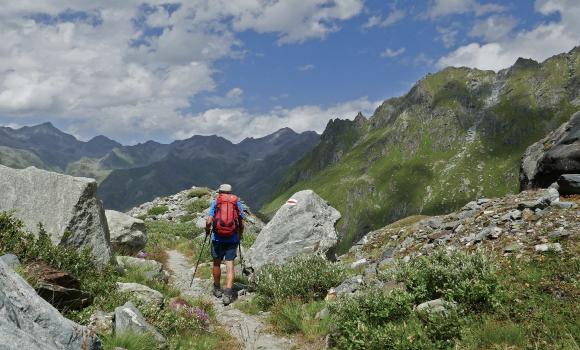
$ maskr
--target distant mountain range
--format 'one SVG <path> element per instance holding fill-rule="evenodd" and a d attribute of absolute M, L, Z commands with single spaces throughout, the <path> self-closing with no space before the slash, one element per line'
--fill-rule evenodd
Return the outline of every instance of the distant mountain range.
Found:
<path fill-rule="evenodd" d="M 248 138 L 237 144 L 217 136 L 197 136 L 167 144 L 150 141 L 132 146 L 125 146 L 104 136 L 97 136 L 87 142 L 81 141 L 48 123 L 17 129 L 0 126 L 0 164 L 16 168 L 31 166 L 68 174 L 95 178 L 100 182 L 99 195 L 107 208 L 123 210 L 157 197 L 172 194 L 193 185 L 215 187 L 227 181 L 234 186 L 237 193 L 253 206 L 258 207 L 268 200 L 289 166 L 298 160 L 318 143 L 320 136 L 314 132 L 306 132 L 299 134 L 287 127 L 263 138 Z"/>
<path fill-rule="evenodd" d="M 342 251 L 371 230 L 379 228 L 398 219 L 415 214 L 439 214 L 454 211 L 474 198 L 499 196 L 518 191 L 520 160 L 527 147 L 569 119 L 575 111 L 580 110 L 580 47 L 569 52 L 555 56 L 541 63 L 520 58 L 511 68 L 497 72 L 465 68 L 448 68 L 428 76 L 416 83 L 405 96 L 386 100 L 369 119 L 359 115 L 353 120 L 330 120 L 319 144 L 288 171 L 274 199 L 261 209 L 266 213 L 272 213 L 295 192 L 302 189 L 313 189 L 342 213 L 339 229 L 343 236 Z"/>

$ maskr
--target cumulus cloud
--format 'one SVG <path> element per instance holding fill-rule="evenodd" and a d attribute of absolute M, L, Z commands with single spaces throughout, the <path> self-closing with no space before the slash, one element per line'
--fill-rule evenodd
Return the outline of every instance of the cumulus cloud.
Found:
<path fill-rule="evenodd" d="M 319 0 L 289 1 L 249 0 L 241 1 L 219 0 L 191 0 L 171 5 L 164 0 L 131 0 L 102 2 L 66 0 L 38 0 L 34 1 L 3 1 L 0 13 L 0 115 L 25 121 L 40 115 L 61 121 L 80 135 L 99 132 L 126 139 L 130 135 L 172 135 L 187 120 L 193 97 L 202 92 L 211 92 L 217 87 L 215 63 L 218 59 L 243 57 L 243 44 L 238 37 L 239 32 L 249 30 L 277 35 L 279 45 L 297 43 L 312 39 L 321 39 L 338 30 L 341 22 L 360 14 L 364 0 Z M 225 96 L 213 96 L 213 102 L 221 107 L 234 105 L 241 101 L 243 90 L 230 90 Z"/>
<path fill-rule="evenodd" d="M 330 118 L 353 119 L 359 111 L 366 115 L 371 115 L 382 101 L 372 101 L 367 98 L 362 98 L 326 107 L 315 105 L 309 105 L 292 108 L 275 108 L 267 113 L 259 114 L 253 114 L 244 109 L 212 109 L 196 115 L 192 115 L 185 119 L 182 129 L 175 133 L 174 138 L 183 139 L 195 134 L 201 134 L 208 135 L 217 133 L 235 142 L 240 141 L 246 137 L 251 136 L 257 137 L 269 134 L 284 127 L 289 127 L 298 132 L 313 130 L 319 133 L 323 131 Z M 231 128 L 230 125 L 244 125 L 244 128 Z"/>
<path fill-rule="evenodd" d="M 441 17 L 458 14 L 473 13 L 477 16 L 481 16 L 486 14 L 505 11 L 505 7 L 501 5 L 493 3 L 489 3 L 483 4 L 476 0 L 434 0 L 431 5 L 427 13 L 427 17 L 434 19 Z"/>
<path fill-rule="evenodd" d="M 241 88 L 237 87 L 230 90 L 223 96 L 211 96 L 206 98 L 207 102 L 215 106 L 222 106 L 222 107 L 239 105 L 243 99 L 243 95 L 244 91 Z"/>
<path fill-rule="evenodd" d="M 475 37 L 480 37 L 487 42 L 492 42 L 505 39 L 517 25 L 518 21 L 515 17 L 506 15 L 494 15 L 486 18 L 486 19 L 477 21 L 469 33 L 470 36 Z"/>
<path fill-rule="evenodd" d="M 401 49 L 394 50 L 390 48 L 385 49 L 381 54 L 381 57 L 389 58 L 393 58 L 399 56 L 405 52 L 406 50 L 406 48 L 402 47 L 404 48 L 399 48 Z"/>
<path fill-rule="evenodd" d="M 460 47 L 446 56 L 439 59 L 438 67 L 453 66 L 467 66 L 482 69 L 498 70 L 512 66 L 518 57 L 531 58 L 540 61 L 544 60 L 556 54 L 570 50 L 580 43 L 580 3 L 576 0 L 536 0 L 535 9 L 543 15 L 560 14 L 559 19 L 549 22 L 543 22 L 534 28 L 517 32 L 509 36 L 503 35 L 497 40 L 481 44 L 476 42 Z"/>
<path fill-rule="evenodd" d="M 451 25 L 453 26 L 445 27 L 437 26 L 436 29 L 437 31 L 440 35 L 440 39 L 443 43 L 446 48 L 449 48 L 455 45 L 457 39 L 457 35 L 459 34 L 458 26 L 456 25 Z"/>

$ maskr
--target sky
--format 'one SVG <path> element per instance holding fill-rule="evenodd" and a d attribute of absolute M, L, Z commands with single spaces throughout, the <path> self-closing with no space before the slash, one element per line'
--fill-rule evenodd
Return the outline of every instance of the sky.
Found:
<path fill-rule="evenodd" d="M 248 137 L 261 137 L 284 127 L 300 132 L 308 130 L 322 132 L 330 118 L 354 118 L 360 110 L 367 118 L 383 100 L 406 93 L 416 81 L 447 66 L 465 66 L 495 71 L 509 67 L 519 57 L 542 60 L 580 45 L 580 0 L 392 0 L 198 0 L 178 1 L 138 0 L 0 0 L 0 125 L 14 127 L 49 122 L 83 140 L 102 134 L 125 144 L 133 144 L 151 139 L 165 142 L 197 135 L 219 135 L 236 142 Z"/>

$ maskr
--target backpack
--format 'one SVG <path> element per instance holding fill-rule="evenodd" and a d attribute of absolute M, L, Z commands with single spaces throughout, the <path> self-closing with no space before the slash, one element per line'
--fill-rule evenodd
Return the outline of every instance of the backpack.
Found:
<path fill-rule="evenodd" d="M 215 230 L 218 236 L 226 238 L 232 237 L 238 230 L 239 222 L 239 208 L 237 204 L 238 200 L 237 196 L 230 194 L 225 194 L 223 193 L 218 196 L 216 203 L 214 220 L 215 226 Z"/>

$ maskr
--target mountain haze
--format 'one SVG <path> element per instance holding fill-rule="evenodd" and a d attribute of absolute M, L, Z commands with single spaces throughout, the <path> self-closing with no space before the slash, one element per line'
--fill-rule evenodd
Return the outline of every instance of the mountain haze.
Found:
<path fill-rule="evenodd" d="M 343 236 L 343 249 L 367 232 L 409 215 L 420 213 L 431 215 L 455 210 L 474 198 L 484 196 L 492 197 L 518 191 L 519 161 L 527 147 L 570 118 L 580 107 L 580 47 L 568 53 L 557 55 L 541 63 L 526 59 L 519 59 L 511 68 L 497 72 L 465 68 L 448 68 L 419 80 L 405 96 L 385 100 L 368 120 L 360 115 L 352 121 L 335 119 L 329 122 L 319 144 L 293 167 L 283 181 L 274 200 L 264 206 L 263 212 L 272 213 L 294 192 L 308 188 L 313 189 L 344 215 L 338 227 Z"/>

